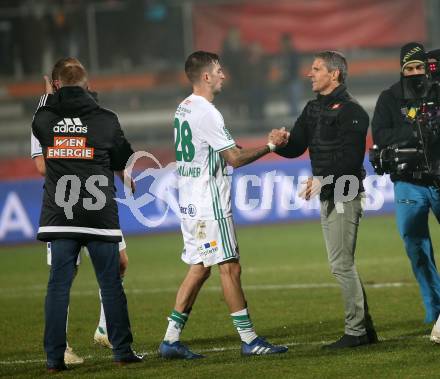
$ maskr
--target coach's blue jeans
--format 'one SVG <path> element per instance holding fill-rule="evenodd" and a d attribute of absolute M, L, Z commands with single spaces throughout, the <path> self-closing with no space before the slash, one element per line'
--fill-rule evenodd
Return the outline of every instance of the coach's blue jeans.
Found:
<path fill-rule="evenodd" d="M 439 222 L 440 220 L 440 194 L 434 187 L 422 186 L 400 181 L 396 181 L 394 186 L 396 217 L 398 229 L 405 246 L 406 252 L 410 260 L 413 272 L 419 284 L 422 297 L 426 312 L 425 321 L 428 323 L 436 321 L 440 313 L 440 278 L 436 266 L 428 223 L 429 210 L 431 209 Z"/>
<path fill-rule="evenodd" d="M 80 241 L 69 239 L 58 239 L 51 242 L 52 259 L 45 306 L 45 326 L 44 345 L 47 356 L 47 363 L 48 367 L 56 366 L 64 361 L 64 352 L 66 348 L 66 321 L 70 290 L 74 276 L 77 258 L 82 245 Z M 125 294 L 122 286 L 119 268 L 119 257 L 118 244 L 100 241 L 93 241 L 86 244 L 93 264 L 101 292 L 104 309 L 107 321 L 107 328 L 109 339 L 113 346 L 114 360 L 120 360 L 131 353 L 132 337 Z"/>

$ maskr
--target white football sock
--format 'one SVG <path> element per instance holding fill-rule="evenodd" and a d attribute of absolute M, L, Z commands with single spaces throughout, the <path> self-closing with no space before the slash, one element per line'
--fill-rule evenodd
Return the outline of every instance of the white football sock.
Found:
<path fill-rule="evenodd" d="M 100 307 L 100 315 L 99 324 L 98 326 L 106 331 L 107 331 L 106 319 L 103 305 L 102 301 L 101 290 L 99 289 Z"/>
<path fill-rule="evenodd" d="M 167 329 L 166 333 L 164 337 L 164 341 L 166 341 L 171 344 L 175 342 L 180 340 L 180 335 L 188 319 L 189 313 L 181 313 L 173 310 L 171 314 L 168 318 L 169 323 Z"/>
<path fill-rule="evenodd" d="M 67 339 L 68 324 L 69 312 L 69 305 L 67 309 L 66 325 L 66 349 L 70 348 L 69 347 L 69 345 Z"/>
<path fill-rule="evenodd" d="M 438 329 L 440 329 L 440 316 L 439 316 L 435 324 L 435 328 Z"/>
<path fill-rule="evenodd" d="M 180 335 L 182 331 L 182 329 L 181 324 L 176 323 L 174 320 L 169 320 L 169 323 L 164 337 L 164 341 L 166 341 L 170 343 L 171 344 L 175 342 L 180 340 Z"/>
<path fill-rule="evenodd" d="M 242 341 L 248 344 L 252 342 L 256 338 L 258 337 L 254 329 L 253 324 L 250 318 L 247 308 L 243 308 L 245 309 L 238 311 L 231 314 L 232 320 L 233 318 L 233 323 L 237 330 L 239 334 Z"/>

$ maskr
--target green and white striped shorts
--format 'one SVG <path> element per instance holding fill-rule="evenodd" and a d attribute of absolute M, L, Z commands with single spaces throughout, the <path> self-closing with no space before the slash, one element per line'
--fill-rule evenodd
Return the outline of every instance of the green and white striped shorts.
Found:
<path fill-rule="evenodd" d="M 184 243 L 184 247 L 181 258 L 186 263 L 191 265 L 203 263 L 204 267 L 208 267 L 226 261 L 233 259 L 239 259 L 239 251 L 232 217 L 215 220 L 203 220 L 181 219 L 181 227 Z"/>

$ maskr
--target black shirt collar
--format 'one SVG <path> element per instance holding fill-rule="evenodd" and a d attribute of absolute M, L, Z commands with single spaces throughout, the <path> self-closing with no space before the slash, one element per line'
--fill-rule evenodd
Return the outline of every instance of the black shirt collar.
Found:
<path fill-rule="evenodd" d="M 317 100 L 324 105 L 328 105 L 330 104 L 340 97 L 340 95 L 346 91 L 346 86 L 343 84 L 341 84 L 333 90 L 330 94 L 324 95 L 318 94 L 317 96 Z"/>

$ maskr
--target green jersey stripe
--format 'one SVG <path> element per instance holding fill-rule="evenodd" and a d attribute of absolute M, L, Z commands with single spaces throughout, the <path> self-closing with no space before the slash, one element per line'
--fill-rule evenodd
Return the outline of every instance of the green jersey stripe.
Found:
<path fill-rule="evenodd" d="M 216 192 L 214 188 L 215 188 L 214 162 L 213 151 L 211 147 L 209 147 L 209 153 L 208 157 L 209 161 L 209 172 L 210 176 L 209 179 L 209 183 L 211 195 L 211 199 L 214 212 L 215 219 L 217 220 L 220 218 L 220 214 L 219 209 L 218 200 L 216 197 Z"/>
<path fill-rule="evenodd" d="M 216 175 L 217 177 L 218 165 L 218 160 L 219 156 L 217 153 L 213 153 L 214 157 L 214 179 L 212 183 L 213 183 L 215 191 L 217 204 L 218 204 L 219 217 L 222 218 L 224 217 L 223 213 L 223 209 L 222 207 L 220 194 L 218 188 L 216 180 L 215 182 Z"/>
<path fill-rule="evenodd" d="M 215 217 L 219 224 L 219 228 L 222 240 L 222 244 L 224 252 L 224 258 L 226 259 L 234 256 L 234 252 L 231 243 L 230 239 L 230 235 L 227 224 L 226 220 L 224 219 L 222 209 L 220 203 L 220 197 L 219 190 L 217 186 L 215 181 L 217 164 L 219 160 L 219 154 L 215 153 L 213 149 L 209 146 L 209 153 L 208 157 L 209 161 L 209 169 L 210 177 L 209 182 L 212 201 L 214 212 Z"/>
<path fill-rule="evenodd" d="M 227 240 L 226 243 L 227 241 L 228 250 L 227 248 L 228 253 L 225 257 L 225 258 L 229 258 L 234 256 L 234 251 L 231 243 L 231 239 L 228 226 L 227 220 L 223 218 L 224 219 L 219 220 L 221 224 L 225 230 L 225 236 Z"/>
<path fill-rule="evenodd" d="M 225 258 L 229 258 L 234 256 L 234 251 L 231 244 L 231 236 L 230 234 L 228 225 L 226 221 L 223 217 L 223 213 L 220 210 L 222 218 L 218 221 L 220 221 L 220 225 L 225 229 L 223 231 L 227 240 L 227 243 L 228 247 L 225 251 Z M 219 200 L 220 196 L 219 191 L 217 186 L 213 186 L 216 191 L 217 196 L 216 196 Z"/>
<path fill-rule="evenodd" d="M 222 205 L 220 199 L 221 199 L 218 187 L 216 182 L 214 180 L 214 186 L 216 191 L 218 203 L 219 205 L 219 213 L 221 218 L 224 218 Z M 214 153 L 215 159 L 215 176 L 216 176 L 218 168 L 217 168 L 219 160 L 219 155 L 218 153 Z"/>
<path fill-rule="evenodd" d="M 216 176 L 216 169 L 218 160 L 217 159 L 219 155 L 216 153 L 214 153 L 213 149 L 209 146 L 209 150 L 211 158 L 211 167 L 210 186 L 212 186 L 211 192 L 213 201 L 216 205 L 217 209 L 216 208 L 217 214 L 215 216 L 217 220 L 224 217 L 221 205 L 220 196 L 217 185 L 215 180 Z"/>
<path fill-rule="evenodd" d="M 208 156 L 209 164 L 209 183 L 211 195 L 211 199 L 214 212 L 215 219 L 218 219 L 219 215 L 217 204 L 216 205 L 215 193 L 213 185 L 213 180 L 215 180 L 214 175 L 213 156 L 212 149 L 213 148 L 209 147 L 209 152 Z"/>
<path fill-rule="evenodd" d="M 224 234 L 226 247 L 224 250 L 225 254 L 224 258 L 230 258 L 234 256 L 234 252 L 232 247 L 230 238 L 231 238 L 226 220 L 224 219 L 222 209 L 220 209 L 220 214 L 222 217 L 219 221 Z M 216 192 L 216 197 L 220 200 L 220 196 L 218 187 L 215 184 L 214 188 Z M 216 158 L 219 158 L 219 154 L 215 153 Z M 218 160 L 215 161 L 218 162 Z"/>
<path fill-rule="evenodd" d="M 224 251 L 224 257 L 225 259 L 229 258 L 233 256 L 231 247 L 228 232 L 227 234 L 227 229 L 225 225 L 225 220 L 226 219 L 222 218 L 218 220 L 222 239 L 222 243 Z"/>
<path fill-rule="evenodd" d="M 223 147 L 214 151 L 217 153 L 218 153 L 233 147 L 236 146 L 235 142 L 225 147 Z"/>

